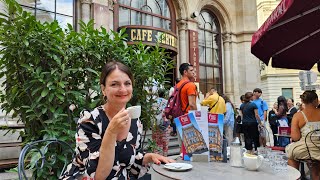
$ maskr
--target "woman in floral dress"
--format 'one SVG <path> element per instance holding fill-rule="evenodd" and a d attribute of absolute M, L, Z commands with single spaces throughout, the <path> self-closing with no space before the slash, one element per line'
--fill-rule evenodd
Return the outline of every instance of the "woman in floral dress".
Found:
<path fill-rule="evenodd" d="M 75 157 L 64 172 L 60 179 L 93 179 L 97 180 L 104 179 L 136 179 L 142 176 L 148 171 L 148 163 L 153 163 L 160 164 L 161 162 L 168 163 L 174 161 L 160 155 L 152 153 L 144 153 L 140 148 L 141 136 L 143 128 L 139 119 L 131 119 L 125 107 L 132 96 L 133 75 L 127 66 L 119 62 L 111 61 L 103 67 L 100 79 L 101 89 L 104 96 L 105 103 L 91 111 L 83 111 L 78 122 L 77 132 L 75 136 L 76 140 L 76 148 Z"/>

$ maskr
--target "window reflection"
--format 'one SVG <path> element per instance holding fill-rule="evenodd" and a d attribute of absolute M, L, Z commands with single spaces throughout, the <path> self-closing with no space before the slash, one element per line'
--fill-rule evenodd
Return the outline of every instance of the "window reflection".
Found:
<path fill-rule="evenodd" d="M 119 8 L 122 10 L 120 10 L 122 13 L 120 17 L 119 15 L 119 25 L 121 26 L 129 24 L 130 21 L 128 20 L 130 20 L 129 15 L 129 9 L 121 7 Z"/>
<path fill-rule="evenodd" d="M 212 87 L 217 88 L 218 92 L 222 93 L 222 84 L 221 76 L 222 72 L 221 55 L 221 51 L 219 38 L 221 37 L 219 28 L 219 23 L 214 15 L 208 11 L 202 10 L 198 19 L 199 25 L 199 53 L 200 75 L 200 89 L 203 93 L 207 92 Z"/>
<path fill-rule="evenodd" d="M 151 26 L 165 29 L 170 30 L 171 26 L 170 25 L 171 20 L 169 8 L 167 3 L 166 0 L 130 0 L 132 1 L 124 0 L 119 0 L 119 26 L 130 25 L 140 25 Z M 131 17 L 129 22 L 126 22 L 124 19 L 128 17 L 127 16 Z M 129 9 L 125 9 L 124 7 L 125 6 Z"/>
<path fill-rule="evenodd" d="M 213 75 L 214 79 L 214 82 L 217 83 L 221 83 L 220 72 L 220 68 L 214 68 L 214 77 Z"/>
<path fill-rule="evenodd" d="M 37 12 L 36 15 L 36 19 L 40 20 L 40 22 L 53 22 L 54 18 L 54 13 L 49 13 L 45 11 L 39 10 L 35 11 Z"/>
<path fill-rule="evenodd" d="M 56 19 L 61 27 L 65 29 L 67 28 L 68 24 L 73 24 L 73 17 L 71 17 L 60 15 L 57 14 L 56 17 Z"/>
<path fill-rule="evenodd" d="M 74 18 L 73 20 L 74 12 L 74 6 L 75 0 L 17 0 L 18 3 L 26 10 L 33 13 L 36 17 L 36 18 L 42 22 L 52 22 L 53 20 L 57 20 L 60 26 L 64 28 L 67 27 L 68 23 L 72 25 L 74 25 Z"/>
<path fill-rule="evenodd" d="M 118 0 L 118 3 L 121 4 L 125 5 L 130 6 L 130 1 L 128 0 Z"/>
<path fill-rule="evenodd" d="M 153 26 L 158 28 L 162 28 L 163 25 L 162 24 L 163 20 L 162 22 L 161 19 L 157 17 L 154 17 L 153 20 Z"/>
<path fill-rule="evenodd" d="M 153 22 L 152 24 L 152 16 L 147 14 L 142 13 L 141 17 L 142 21 L 142 25 L 147 26 L 152 26 Z"/>
<path fill-rule="evenodd" d="M 141 19 L 138 17 L 140 17 L 140 13 L 135 11 L 131 11 L 131 24 L 134 25 L 141 25 Z"/>
<path fill-rule="evenodd" d="M 56 5 L 57 13 L 63 14 L 64 15 L 73 16 L 74 12 L 73 11 L 73 0 L 56 0 Z M 65 18 L 68 19 L 70 18 Z M 46 0 L 42 0 L 44 1 Z"/>
<path fill-rule="evenodd" d="M 25 6 L 34 7 L 35 5 L 35 0 L 17 0 L 15 1 L 21 5 Z"/>

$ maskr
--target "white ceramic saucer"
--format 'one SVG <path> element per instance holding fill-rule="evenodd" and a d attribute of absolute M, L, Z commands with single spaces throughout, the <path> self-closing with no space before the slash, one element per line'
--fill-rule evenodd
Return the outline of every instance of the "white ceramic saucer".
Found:
<path fill-rule="evenodd" d="M 192 169 L 193 166 L 191 164 L 183 163 L 168 163 L 164 165 L 164 168 L 174 171 L 185 171 L 191 169 Z"/>

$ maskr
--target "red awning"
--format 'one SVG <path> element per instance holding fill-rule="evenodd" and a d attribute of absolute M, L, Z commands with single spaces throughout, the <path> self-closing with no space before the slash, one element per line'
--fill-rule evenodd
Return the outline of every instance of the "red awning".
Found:
<path fill-rule="evenodd" d="M 270 58 L 272 58 L 272 66 L 274 67 L 309 70 L 320 60 L 320 0 L 282 0 L 266 21 L 252 37 L 251 48 L 251 53 L 268 65 Z"/>

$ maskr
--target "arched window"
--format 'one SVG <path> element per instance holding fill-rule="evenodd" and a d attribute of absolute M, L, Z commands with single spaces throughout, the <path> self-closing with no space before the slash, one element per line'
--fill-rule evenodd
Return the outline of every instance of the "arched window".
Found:
<path fill-rule="evenodd" d="M 172 30 L 172 17 L 170 8 L 166 0 L 118 0 L 119 8 L 119 15 L 118 13 L 119 18 L 118 27 L 129 25 L 136 25 L 149 26 L 168 30 Z"/>
<path fill-rule="evenodd" d="M 24 9 L 25 10 L 30 12 L 34 14 L 35 15 L 37 19 L 43 22 L 50 22 L 54 20 L 57 20 L 60 26 L 64 28 L 66 28 L 68 23 L 74 26 L 75 22 L 74 16 L 75 12 L 75 0 L 17 0 L 17 1 Z"/>
<path fill-rule="evenodd" d="M 221 33 L 219 23 L 217 18 L 210 12 L 206 10 L 202 10 L 199 17 L 199 65 L 200 87 L 200 91 L 204 93 L 208 92 L 213 86 L 220 93 L 224 92 L 223 91 L 222 69 L 221 50 Z"/>

